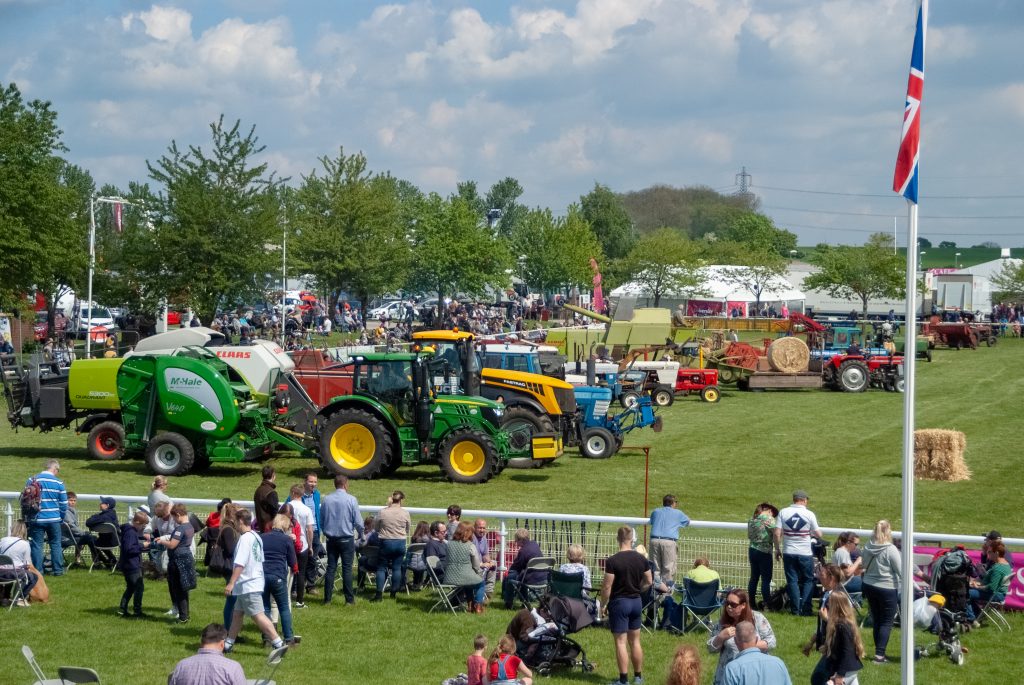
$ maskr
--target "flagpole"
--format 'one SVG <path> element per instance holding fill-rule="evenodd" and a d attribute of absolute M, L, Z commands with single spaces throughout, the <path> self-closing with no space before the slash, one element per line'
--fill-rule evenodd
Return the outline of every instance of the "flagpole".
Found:
<path fill-rule="evenodd" d="M 902 538 L 901 555 L 902 569 L 900 607 L 901 624 L 901 684 L 914 685 L 914 633 L 913 608 L 914 566 L 913 561 L 914 539 L 914 449 L 916 373 L 917 283 L 917 259 L 918 205 L 908 200 L 908 240 L 907 244 L 905 338 L 903 361 L 905 378 L 902 486 Z"/>

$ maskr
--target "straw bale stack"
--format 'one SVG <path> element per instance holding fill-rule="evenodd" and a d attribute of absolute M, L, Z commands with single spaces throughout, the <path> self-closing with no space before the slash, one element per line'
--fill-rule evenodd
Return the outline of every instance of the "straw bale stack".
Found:
<path fill-rule="evenodd" d="M 810 357 L 810 353 L 807 345 L 802 339 L 794 337 L 783 337 L 772 341 L 767 350 L 768 361 L 772 369 L 785 373 L 795 373 L 807 370 Z"/>
<path fill-rule="evenodd" d="M 916 478 L 954 482 L 970 479 L 971 473 L 964 460 L 964 453 L 966 446 L 966 435 L 959 431 L 939 429 L 923 429 L 915 431 L 914 442 Z"/>

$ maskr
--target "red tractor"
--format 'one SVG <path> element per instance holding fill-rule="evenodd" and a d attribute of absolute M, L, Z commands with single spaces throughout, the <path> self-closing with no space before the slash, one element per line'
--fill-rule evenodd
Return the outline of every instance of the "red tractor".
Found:
<path fill-rule="evenodd" d="M 691 392 L 698 393 L 703 401 L 714 403 L 719 401 L 721 394 L 718 384 L 718 369 L 708 368 L 703 369 L 689 368 L 680 368 L 677 374 L 674 390 L 676 394 L 685 395 Z"/>
<path fill-rule="evenodd" d="M 903 356 L 893 355 L 874 355 L 866 357 L 862 355 L 834 355 L 822 366 L 822 379 L 825 386 L 846 392 L 861 392 L 873 387 L 896 392 L 904 392 Z"/>

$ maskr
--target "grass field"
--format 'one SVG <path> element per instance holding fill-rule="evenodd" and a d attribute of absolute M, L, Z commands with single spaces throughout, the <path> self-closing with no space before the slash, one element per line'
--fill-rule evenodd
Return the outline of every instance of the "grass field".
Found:
<path fill-rule="evenodd" d="M 821 391 L 727 393 L 717 406 L 684 397 L 665 412 L 665 431 L 634 433 L 626 446 L 651 445 L 650 507 L 667 491 L 679 495 L 682 509 L 695 519 L 742 521 L 763 498 L 782 504 L 796 487 L 807 489 L 822 526 L 870 527 L 881 516 L 899 526 L 902 396 L 878 391 L 854 395 Z M 1008 536 L 1020 536 L 1017 441 L 1024 388 L 1024 341 L 1004 340 L 994 348 L 936 352 L 934 363 L 918 362 L 917 425 L 921 428 L 954 428 L 967 433 L 967 460 L 974 478 L 962 483 L 917 482 L 917 529 L 978 535 L 995 526 Z M 112 614 L 123 584 L 119 576 L 75 571 L 50 583 L 54 602 L 0 615 L 0 683 L 31 682 L 17 648 L 30 643 L 50 676 L 61 663 L 91 666 L 112 683 L 162 683 L 175 662 L 192 651 L 202 625 L 220 617 L 222 582 L 204 578 L 193 595 L 193 624 L 169 625 L 159 614 L 169 606 L 165 585 L 149 583 L 145 605 L 152 619 L 128 623 Z M 304 643 L 280 666 L 278 683 L 436 683 L 460 670 L 477 631 L 496 641 L 512 614 L 495 608 L 481 617 L 426 615 L 423 597 L 413 596 L 395 603 L 319 606 L 297 611 L 296 628 Z M 444 483 L 435 467 L 400 470 L 393 479 L 353 483 L 351 490 L 363 503 L 379 503 L 396 486 L 406 492 L 409 506 L 443 507 L 457 501 L 462 507 L 638 516 L 644 512 L 644 461 L 641 453 L 629 450 L 611 460 L 596 462 L 569 455 L 541 471 L 508 471 L 480 487 Z M 70 488 L 87 493 L 146 494 L 151 478 L 140 461 L 96 462 L 85 459 L 82 437 L 70 432 L 40 434 L 0 427 L 0 490 L 18 490 L 49 456 L 62 459 L 62 476 Z M 1013 637 L 990 628 L 966 636 L 969 663 L 962 671 L 937 658 L 918 665 L 919 683 L 1005 681 L 1006 655 L 1020 650 Z M 250 498 L 259 480 L 257 464 L 215 466 L 207 474 L 171 479 L 170 496 Z M 799 654 L 799 646 L 814 628 L 807 620 L 771 615 L 781 645 L 776 653 L 788 663 L 794 682 L 807 682 L 814 663 Z M 594 675 L 561 674 L 541 683 L 607 682 L 616 674 L 607 632 L 589 629 L 578 636 L 598 668 Z M 647 682 L 660 684 L 678 638 L 659 634 L 643 638 L 648 651 Z M 313 461 L 284 455 L 274 458 L 281 484 L 296 482 Z M 238 657 L 251 677 L 257 674 L 264 651 L 251 643 L 238 647 Z M 898 666 L 866 666 L 865 682 L 898 683 Z M 1014 618 L 1014 635 L 1024 628 L 1024 621 Z M 706 683 L 715 661 L 708 657 Z M 898 651 L 895 635 L 889 653 Z"/>

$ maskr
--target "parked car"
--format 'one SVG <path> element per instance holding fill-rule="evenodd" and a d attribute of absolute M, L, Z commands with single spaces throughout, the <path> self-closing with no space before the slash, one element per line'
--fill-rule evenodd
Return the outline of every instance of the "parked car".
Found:
<path fill-rule="evenodd" d="M 99 326 L 105 327 L 109 333 L 117 330 L 117 328 L 112 316 L 107 308 L 96 306 L 91 308 L 86 306 L 80 309 L 74 320 L 74 324 L 73 328 L 77 337 L 84 338 L 92 328 Z"/>
<path fill-rule="evenodd" d="M 386 315 L 388 319 L 399 319 L 404 316 L 405 310 L 403 301 L 393 301 L 379 307 L 370 310 L 367 319 L 379 320 Z"/>

